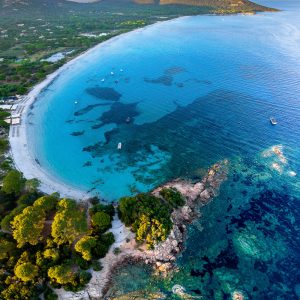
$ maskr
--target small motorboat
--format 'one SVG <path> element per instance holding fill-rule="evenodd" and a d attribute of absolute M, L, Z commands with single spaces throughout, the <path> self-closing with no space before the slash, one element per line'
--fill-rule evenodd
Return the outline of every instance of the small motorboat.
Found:
<path fill-rule="evenodd" d="M 122 148 L 122 144 L 123 143 L 119 142 L 117 148 L 119 150 L 123 149 Z"/>
<path fill-rule="evenodd" d="M 120 72 L 123 72 L 123 69 L 120 69 Z"/>
<path fill-rule="evenodd" d="M 114 72 L 109 73 L 113 76 L 114 74 Z"/>
<path fill-rule="evenodd" d="M 78 101 L 73 102 L 76 104 L 78 104 Z"/>
<path fill-rule="evenodd" d="M 131 122 L 131 118 L 129 117 L 126 118 L 126 123 L 130 123 Z"/>
<path fill-rule="evenodd" d="M 105 81 L 104 77 L 102 80 L 101 78 L 101 82 L 104 82 Z"/>
<path fill-rule="evenodd" d="M 270 117 L 270 121 L 272 125 L 276 125 L 277 123 L 276 119 L 274 117 Z"/>

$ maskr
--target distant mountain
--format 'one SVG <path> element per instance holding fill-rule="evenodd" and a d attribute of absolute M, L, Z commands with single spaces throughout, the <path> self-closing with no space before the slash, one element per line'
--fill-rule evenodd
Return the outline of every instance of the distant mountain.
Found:
<path fill-rule="evenodd" d="M 156 5 L 184 5 L 195 6 L 223 8 L 228 8 L 232 7 L 233 9 L 238 7 L 241 8 L 245 7 L 249 8 L 253 8 L 254 11 L 264 11 L 269 9 L 263 6 L 259 5 L 247 0 L 39 0 L 40 4 L 44 4 L 59 5 L 65 2 L 75 2 L 81 4 L 89 4 L 97 2 L 101 3 L 112 4 L 118 4 L 131 3 L 149 5 L 149 4 Z M 0 0 L 0 7 L 6 7 L 18 5 L 28 6 L 33 5 L 37 5 L 37 0 Z"/>

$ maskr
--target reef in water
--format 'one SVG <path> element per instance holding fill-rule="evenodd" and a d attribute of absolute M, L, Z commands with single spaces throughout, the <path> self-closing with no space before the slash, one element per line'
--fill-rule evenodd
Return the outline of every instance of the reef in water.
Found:
<path fill-rule="evenodd" d="M 139 103 L 134 103 L 126 104 L 119 102 L 117 102 L 112 104 L 109 111 L 103 113 L 99 119 L 96 121 L 100 123 L 98 123 L 92 126 L 93 129 L 97 129 L 107 124 L 113 123 L 118 125 L 123 124 L 128 124 L 134 121 L 134 117 L 138 116 L 140 114 L 137 110 L 137 104 Z"/>
<path fill-rule="evenodd" d="M 87 88 L 85 91 L 89 94 L 97 98 L 102 100 L 117 101 L 121 98 L 122 95 L 114 89 L 113 88 L 103 87 L 94 87 L 90 88 Z"/>

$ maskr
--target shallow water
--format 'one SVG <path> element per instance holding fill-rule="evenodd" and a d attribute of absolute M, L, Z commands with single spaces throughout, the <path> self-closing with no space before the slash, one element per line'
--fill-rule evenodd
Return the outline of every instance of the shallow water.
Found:
<path fill-rule="evenodd" d="M 161 23 L 124 36 L 88 54 L 62 73 L 39 97 L 31 113 L 31 145 L 42 166 L 61 180 L 86 190 L 93 191 L 108 200 L 114 200 L 121 196 L 147 190 L 164 181 L 177 176 L 194 177 L 200 170 L 225 157 L 256 155 L 260 151 L 272 145 L 281 143 L 296 149 L 300 111 L 298 105 L 300 67 L 299 20 L 289 20 L 290 12 L 272 14 L 262 14 L 254 16 L 209 16 L 189 17 Z M 280 126 L 272 127 L 269 121 L 271 114 L 277 118 Z M 296 153 L 292 153 L 290 164 L 296 163 Z M 118 142 L 122 142 L 122 151 L 117 151 Z"/>
<path fill-rule="evenodd" d="M 156 185 L 175 177 L 201 178 L 207 167 L 219 160 L 227 158 L 230 162 L 230 173 L 218 196 L 201 211 L 204 216 L 190 227 L 186 248 L 179 260 L 180 271 L 171 278 L 166 279 L 135 275 L 144 273 L 143 266 L 126 266 L 115 276 L 111 292 L 118 295 L 137 290 L 162 291 L 169 300 L 175 298 L 171 291 L 173 284 L 182 284 L 190 295 L 207 299 L 229 299 L 235 290 L 241 291 L 250 299 L 300 299 L 300 237 L 299 230 L 300 169 L 299 160 L 300 108 L 300 3 L 296 1 L 261 1 L 285 10 L 278 13 L 268 13 L 251 16 L 204 16 L 183 18 L 155 25 L 122 37 L 87 55 L 61 74 L 38 99 L 31 112 L 32 147 L 42 166 L 66 182 L 101 195 L 108 200 L 114 200 L 121 196 L 149 190 Z M 269 116 L 275 116 L 279 125 L 271 126 Z M 118 142 L 122 142 L 122 150 L 117 150 Z"/>

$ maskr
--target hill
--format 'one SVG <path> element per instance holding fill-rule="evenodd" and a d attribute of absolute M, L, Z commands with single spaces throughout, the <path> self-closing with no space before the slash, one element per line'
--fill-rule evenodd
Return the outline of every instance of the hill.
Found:
<path fill-rule="evenodd" d="M 51 73 L 68 60 L 96 44 L 122 33 L 160 21 L 188 15 L 250 13 L 265 11 L 272 11 L 272 9 L 257 5 L 247 0 L 103 0 L 99 2 L 91 2 L 91 0 L 0 0 L 0 98 L 18 94 L 24 94 L 35 84 L 45 78 L 47 74 Z M 57 61 L 47 60 L 51 55 L 58 55 L 66 58 Z M 89 1 L 89 3 L 80 3 L 76 1 Z"/>
<path fill-rule="evenodd" d="M 67 2 L 71 3 L 75 3 L 79 5 L 88 4 L 90 5 L 95 3 L 99 6 L 110 4 L 108 5 L 112 6 L 118 6 L 124 4 L 130 4 L 159 5 L 185 5 L 189 6 L 210 7 L 226 9 L 231 8 L 258 11 L 274 10 L 269 8 L 259 5 L 247 0 L 44 0 L 40 1 L 32 0 L 0 0 L 0 7 L 5 8 L 12 8 L 29 7 L 51 7 L 55 6 L 59 7 L 63 6 Z"/>

